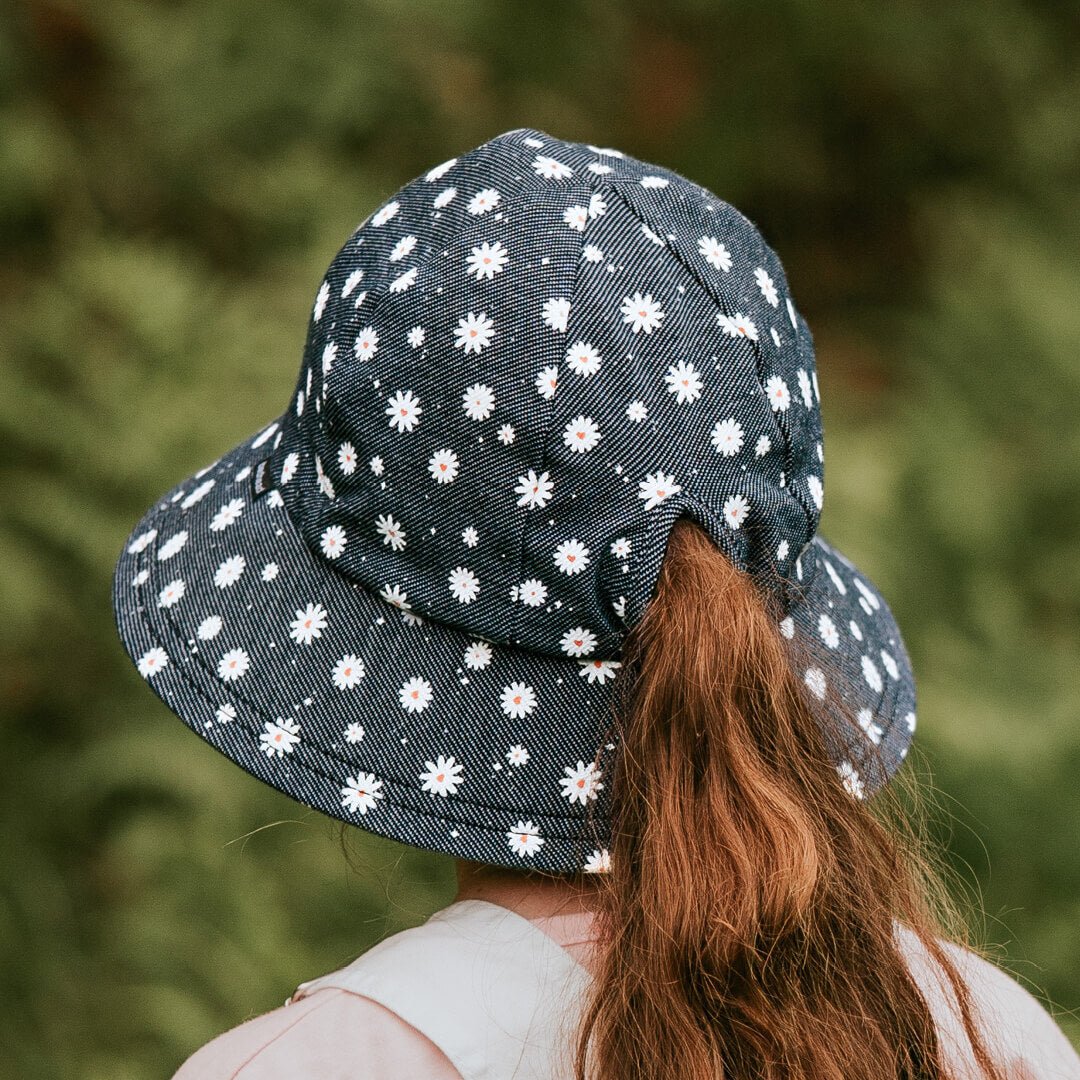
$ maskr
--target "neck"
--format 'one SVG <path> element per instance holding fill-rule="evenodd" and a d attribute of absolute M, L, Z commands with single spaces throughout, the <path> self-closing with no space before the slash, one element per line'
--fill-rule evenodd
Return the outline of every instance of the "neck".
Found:
<path fill-rule="evenodd" d="M 598 906 L 598 881 L 587 877 L 559 877 L 526 873 L 458 859 L 456 863 L 459 889 L 455 900 L 476 899 L 499 905 L 532 920 L 559 915 L 576 915 L 595 912 Z"/>

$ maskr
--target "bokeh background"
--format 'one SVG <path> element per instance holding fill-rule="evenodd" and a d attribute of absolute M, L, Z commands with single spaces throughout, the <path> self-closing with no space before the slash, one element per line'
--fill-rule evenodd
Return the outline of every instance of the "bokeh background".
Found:
<path fill-rule="evenodd" d="M 17 0 L 0 11 L 0 738 L 6 767 L 0 787 L 0 1075 L 27 1080 L 165 1077 L 213 1034 L 281 1003 L 298 982 L 346 962 L 379 936 L 421 920 L 454 894 L 450 861 L 355 833 L 347 860 L 334 824 L 265 788 L 196 739 L 145 687 L 114 635 L 109 596 L 112 567 L 129 529 L 156 496 L 278 415 L 292 390 L 312 301 L 326 265 L 358 222 L 415 174 L 506 129 L 527 125 L 666 164 L 717 192 L 752 218 L 784 260 L 795 297 L 815 333 L 828 453 L 824 531 L 882 587 L 903 627 L 919 680 L 919 764 L 942 809 L 929 822 L 971 897 L 976 938 L 999 945 L 1001 962 L 1055 1004 L 1060 1024 L 1079 1045 L 1080 895 L 1080 302 L 1080 8 L 1047 0 L 967 0 L 856 5 L 834 0 L 609 2 L 445 0 Z"/>

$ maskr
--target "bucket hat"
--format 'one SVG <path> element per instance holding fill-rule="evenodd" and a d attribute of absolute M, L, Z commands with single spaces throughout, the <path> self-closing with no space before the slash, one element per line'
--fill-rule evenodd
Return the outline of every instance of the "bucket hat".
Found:
<path fill-rule="evenodd" d="M 610 717 L 622 643 L 653 597 L 672 523 L 687 515 L 779 605 L 779 624 L 811 706 L 845 721 L 829 748 L 853 797 L 868 797 L 901 765 L 916 723 L 912 669 L 894 618 L 874 585 L 816 532 L 823 499 L 823 444 L 811 330 L 793 305 L 780 261 L 749 220 L 724 200 L 678 174 L 619 153 L 520 128 L 433 168 L 394 194 L 351 234 L 317 288 L 296 388 L 279 418 L 159 499 L 137 526 L 119 556 L 113 605 L 122 642 L 153 689 L 196 733 L 244 769 L 309 807 L 402 842 L 483 862 L 563 871 L 603 869 L 612 742 Z"/>

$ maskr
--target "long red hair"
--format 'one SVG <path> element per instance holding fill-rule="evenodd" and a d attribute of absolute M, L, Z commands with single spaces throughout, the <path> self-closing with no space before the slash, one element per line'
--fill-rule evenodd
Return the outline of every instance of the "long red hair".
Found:
<path fill-rule="evenodd" d="M 611 868 L 600 885 L 598 973 L 577 1044 L 576 1080 L 944 1080 L 947 1076 L 931 1015 L 896 945 L 895 921 L 905 924 L 949 976 L 975 1056 L 987 1077 L 1002 1080 L 972 1020 L 968 990 L 938 942 L 945 934 L 922 874 L 925 866 L 879 818 L 876 799 L 862 802 L 849 793 L 826 751 L 822 716 L 814 712 L 779 634 L 776 617 L 748 576 L 737 570 L 695 523 L 681 518 L 673 527 L 654 598 L 625 641 L 617 722 L 618 759 L 612 780 Z"/>

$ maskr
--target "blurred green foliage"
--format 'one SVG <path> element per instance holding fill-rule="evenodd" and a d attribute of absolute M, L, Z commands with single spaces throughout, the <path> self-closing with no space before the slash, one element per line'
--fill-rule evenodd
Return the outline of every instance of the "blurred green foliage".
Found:
<path fill-rule="evenodd" d="M 430 165 L 518 125 L 618 148 L 677 169 L 741 207 L 779 251 L 817 342 L 830 466 L 823 531 L 879 583 L 903 626 L 920 684 L 920 745 L 948 813 L 936 830 L 987 912 L 979 936 L 1002 945 L 1002 961 L 1064 1010 L 1080 1008 L 1080 424 L 1080 186 L 1080 12 L 1049 0 L 854 5 L 835 0 L 530 3 L 337 0 L 23 0 L 0 11 L 0 685 L 5 775 L 0 893 L 0 1076 L 31 1080 L 162 1077 L 218 1031 L 280 1003 L 298 982 L 345 962 L 382 934 L 419 921 L 453 894 L 451 862 L 357 834 L 351 870 L 332 823 L 265 788 L 195 739 L 145 688 L 114 636 L 109 599 L 111 569 L 127 532 L 152 499 L 278 414 L 293 386 L 312 298 L 324 268 L 352 228 L 389 193 Z M 1063 1028 L 1080 1042 L 1080 1022 L 1059 1013 Z"/>

